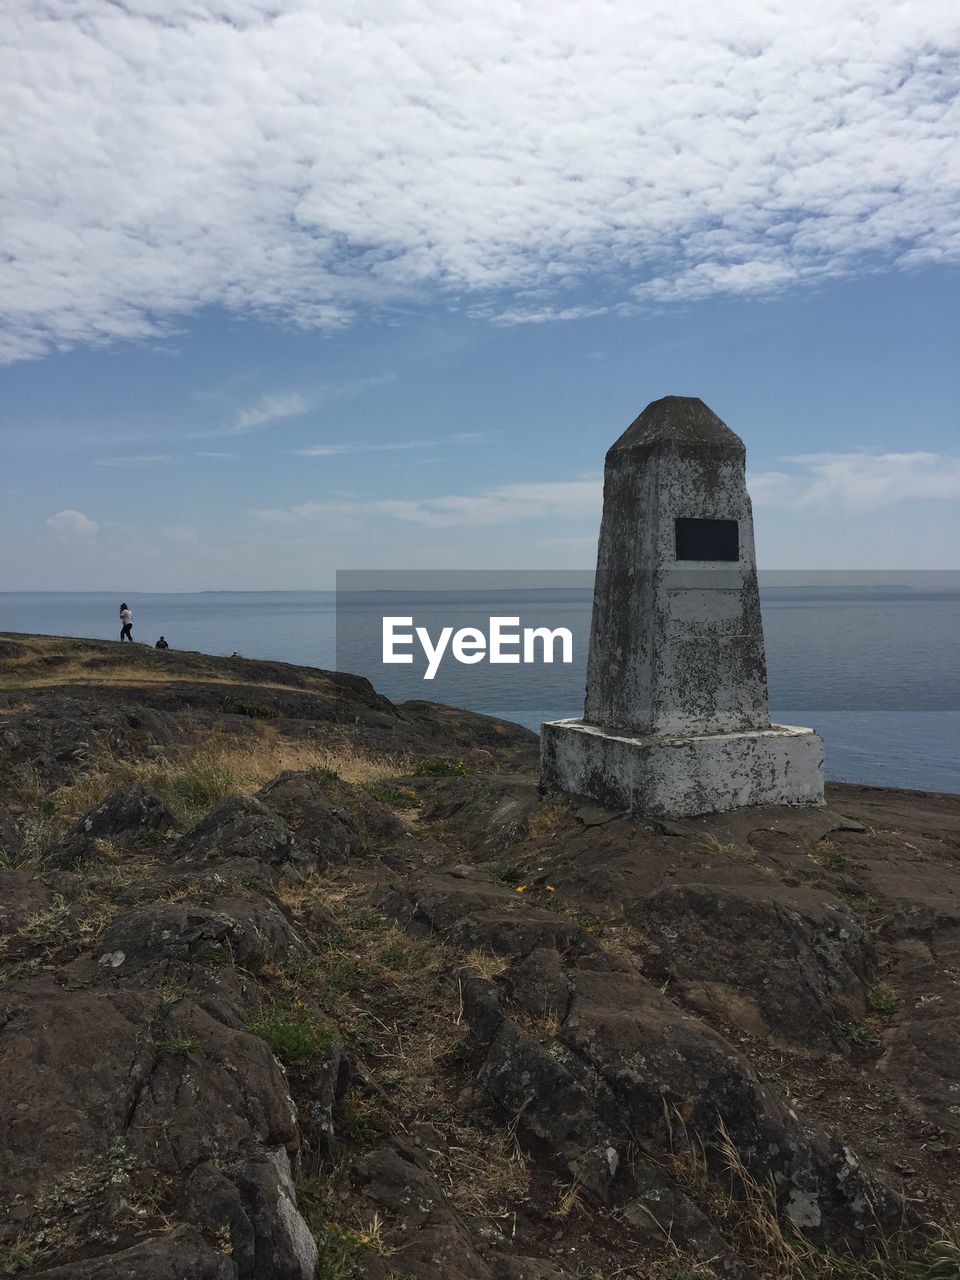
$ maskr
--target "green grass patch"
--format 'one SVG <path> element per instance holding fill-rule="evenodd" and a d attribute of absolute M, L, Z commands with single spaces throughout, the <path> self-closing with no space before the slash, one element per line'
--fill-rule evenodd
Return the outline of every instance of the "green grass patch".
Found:
<path fill-rule="evenodd" d="M 0 847 L 0 869 L 11 870 L 16 870 L 26 867 L 33 859 L 34 855 L 26 843 L 22 847 L 16 850 Z"/>
<path fill-rule="evenodd" d="M 899 1003 L 898 995 L 887 985 L 878 985 L 869 989 L 867 993 L 867 1004 L 873 1012 L 885 1016 L 891 1015 L 897 1010 Z"/>
<path fill-rule="evenodd" d="M 13 1277 L 32 1265 L 33 1259 L 31 1255 L 17 1248 L 0 1248 L 0 1277 Z"/>
<path fill-rule="evenodd" d="M 330 788 L 341 781 L 340 776 L 337 770 L 327 767 L 316 765 L 311 765 L 305 771 L 310 777 L 326 788 Z"/>
<path fill-rule="evenodd" d="M 377 783 L 364 784 L 363 789 L 374 799 L 388 808 L 399 810 L 419 809 L 423 806 L 423 799 L 414 791 Z"/>
<path fill-rule="evenodd" d="M 458 777 L 469 776 L 470 770 L 464 760 L 445 757 L 428 757 L 419 762 L 414 771 L 414 776 L 423 777 Z"/>
<path fill-rule="evenodd" d="M 162 1020 L 178 1002 L 183 999 L 186 993 L 186 989 L 183 985 L 167 981 L 163 981 L 159 988 L 159 1000 L 158 1013 Z"/>
<path fill-rule="evenodd" d="M 378 974 L 376 968 L 363 958 L 345 949 L 333 946 L 321 955 L 321 968 L 323 984 L 329 993 L 344 995 L 356 990 Z"/>
<path fill-rule="evenodd" d="M 839 1030 L 844 1039 L 853 1047 L 861 1048 L 870 1046 L 874 1040 L 874 1034 L 869 1028 L 859 1023 L 850 1021 L 839 1024 Z"/>
<path fill-rule="evenodd" d="M 377 956 L 378 962 L 387 968 L 397 971 L 406 972 L 423 967 L 425 962 L 424 947 L 405 937 L 399 937 L 386 946 Z"/>
<path fill-rule="evenodd" d="M 914 1280 L 960 1280 L 960 1234 L 948 1237 L 930 1243 L 919 1257 L 907 1260 L 905 1267 L 906 1274 Z"/>
<path fill-rule="evenodd" d="M 960 1280 L 960 1235 L 935 1240 L 917 1253 L 907 1253 L 899 1241 L 884 1243 L 871 1255 L 860 1257 L 815 1251 L 808 1246 L 799 1255 L 789 1275 L 797 1280 Z"/>
<path fill-rule="evenodd" d="M 346 930 L 368 931 L 385 927 L 387 922 L 384 914 L 374 908 L 363 906 L 352 907 L 345 906 L 333 911 L 339 924 Z"/>
<path fill-rule="evenodd" d="M 201 1042 L 195 1035 L 182 1031 L 178 1031 L 166 1036 L 157 1038 L 154 1043 L 157 1053 L 175 1056 L 200 1052 L 202 1048 Z"/>
<path fill-rule="evenodd" d="M 285 1065 L 292 1065 L 316 1058 L 335 1039 L 336 1031 L 332 1024 L 323 1019 L 301 999 L 274 1000 L 263 1005 L 256 1015 L 248 1021 L 248 1029 L 267 1043 L 276 1057 Z"/>
<path fill-rule="evenodd" d="M 389 1121 L 381 1105 L 372 1099 L 348 1093 L 335 1108 L 334 1117 L 334 1128 L 340 1140 L 360 1144 L 374 1142 L 390 1130 Z"/>
<path fill-rule="evenodd" d="M 819 841 L 810 852 L 810 857 L 824 869 L 835 872 L 840 872 L 848 868 L 849 862 L 846 856 L 835 842 L 829 841 Z"/>
<path fill-rule="evenodd" d="M 363 1245 L 358 1234 L 330 1220 L 333 1206 L 331 1193 L 323 1182 L 314 1177 L 298 1180 L 296 1187 L 297 1206 L 312 1233 L 318 1249 L 318 1259 L 313 1280 L 363 1280 L 365 1269 L 362 1262 Z"/>
<path fill-rule="evenodd" d="M 156 781 L 158 789 L 176 804 L 195 811 L 206 811 L 218 805 L 231 796 L 243 790 L 241 782 L 232 771 L 211 765 L 194 764 L 188 767 L 171 770 L 167 775 L 158 777 Z"/>
<path fill-rule="evenodd" d="M 513 886 L 523 883 L 528 875 L 526 869 L 518 863 L 507 862 L 499 866 L 495 873 L 495 879 L 502 883 Z"/>

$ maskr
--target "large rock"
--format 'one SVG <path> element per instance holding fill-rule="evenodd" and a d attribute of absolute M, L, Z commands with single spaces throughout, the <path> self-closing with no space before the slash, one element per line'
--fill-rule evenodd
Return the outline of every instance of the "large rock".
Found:
<path fill-rule="evenodd" d="M 490 1268 L 478 1254 L 466 1225 L 448 1203 L 431 1175 L 394 1148 L 377 1148 L 358 1165 L 357 1177 L 368 1199 L 402 1227 L 403 1248 L 390 1261 L 390 1273 L 419 1280 L 494 1280 Z"/>
<path fill-rule="evenodd" d="M 109 924 L 98 945 L 100 966 L 118 977 L 147 973 L 153 975 L 173 963 L 182 964 L 237 964 L 254 973 L 268 963 L 280 963 L 306 951 L 306 947 L 274 903 L 254 891 L 243 897 L 224 896 L 203 902 L 160 903 L 128 911 Z"/>
<path fill-rule="evenodd" d="M 31 1214 L 54 1205 L 70 1228 L 60 1246 L 68 1254 L 83 1241 L 114 1239 L 127 1197 L 158 1184 L 178 1186 L 203 1164 L 231 1170 L 243 1214 L 250 1225 L 257 1269 L 224 1272 L 257 1280 L 308 1280 L 310 1246 L 293 1197 L 288 1156 L 298 1152 L 301 1134 L 286 1078 L 265 1041 L 249 1032 L 236 1008 L 212 996 L 169 995 L 155 990 L 76 990 L 45 978 L 10 983 L 0 989 L 0 1206 L 0 1240 L 36 1226 Z M 335 1064 L 327 1074 L 332 1089 L 339 1075 Z M 339 1058 L 339 1046 L 331 1041 L 330 1056 Z"/>
<path fill-rule="evenodd" d="M 312 854 L 301 845 L 285 821 L 261 800 L 251 796 L 236 796 L 225 801 L 204 818 L 178 841 L 173 854 L 180 861 L 197 861 L 245 857 L 276 865 L 291 863 L 311 866 L 315 860 Z"/>
<path fill-rule="evenodd" d="M 127 844 L 137 835 L 147 831 L 162 832 L 169 830 L 177 822 L 174 813 L 162 800 L 148 791 L 139 783 L 133 783 L 114 791 L 80 819 L 48 853 L 46 860 L 49 865 L 56 867 L 71 867 L 96 854 L 98 840 L 112 840 Z"/>
<path fill-rule="evenodd" d="M 411 932 L 420 934 L 445 933 L 453 944 L 466 949 L 484 949 L 506 955 L 524 955 L 539 947 L 551 947 L 577 953 L 588 953 L 597 949 L 594 939 L 575 923 L 553 913 L 523 907 L 515 890 L 499 885 L 440 873 L 415 878 L 383 895 L 380 901 L 383 909 Z"/>
<path fill-rule="evenodd" d="M 306 1222 L 299 1212 L 289 1158 L 282 1147 L 243 1164 L 237 1172 L 236 1179 L 254 1231 L 255 1264 L 250 1273 L 250 1280 L 314 1280 L 318 1259 L 317 1245 Z"/>
<path fill-rule="evenodd" d="M 727 1040 L 681 1010 L 622 959 L 594 950 L 564 951 L 570 1003 L 556 1033 L 548 1024 L 538 1036 L 498 1012 L 496 990 L 490 982 L 469 978 L 461 987 L 468 1023 L 485 1050 L 479 1078 L 493 1098 L 563 1156 L 574 1171 L 602 1166 L 591 1154 L 611 1149 L 617 1159 L 631 1142 L 642 1141 L 650 1149 L 705 1151 L 717 1176 L 724 1176 L 732 1157 L 763 1186 L 772 1178 L 780 1211 L 793 1226 L 819 1244 L 858 1250 L 866 1247 L 875 1231 L 893 1232 L 915 1224 L 898 1195 L 867 1174 L 854 1154 L 822 1133 L 804 1126 Z M 502 980 L 516 998 L 528 979 L 532 989 L 517 1002 L 528 1010 L 557 976 L 540 958 L 526 973 L 524 958 Z M 483 899 L 448 894 L 439 902 L 428 902 L 427 914 L 441 922 L 448 938 L 470 933 L 456 911 L 484 910 Z M 595 1189 L 605 1195 L 606 1189 L 593 1174 Z M 615 1177 L 616 1160 L 611 1156 L 610 1177 Z"/>
<path fill-rule="evenodd" d="M 875 965 L 875 950 L 865 923 L 839 902 L 797 887 L 791 889 L 772 878 L 758 876 L 750 882 L 724 885 L 666 884 L 625 907 L 626 919 L 650 934 L 687 1003 L 705 1012 L 716 1012 L 727 1022 L 781 1041 L 828 1047 L 843 1047 L 838 1025 L 864 1018 L 866 993 Z"/>
<path fill-rule="evenodd" d="M 17 1206 L 16 1216 L 25 1213 L 36 1192 L 79 1167 L 104 1159 L 113 1141 L 122 1135 L 127 1120 L 149 1078 L 156 1057 L 150 1026 L 158 1011 L 159 998 L 155 992 L 84 991 L 61 988 L 51 976 L 0 985 L 0 1205 Z"/>
<path fill-rule="evenodd" d="M 494 1036 L 479 1074 L 479 1080 L 498 1104 L 511 1116 L 522 1116 L 524 1124 L 538 1136 L 572 1159 L 591 1148 L 601 1136 L 597 1108 L 599 1101 L 612 1110 L 613 1098 L 596 1073 L 569 1070 L 570 1055 L 556 1053 L 509 1019 L 504 1019 Z"/>
<path fill-rule="evenodd" d="M 769 1087 L 762 1085 L 747 1062 L 720 1036 L 677 1008 L 635 973 L 580 969 L 575 978 L 575 997 L 559 1036 L 561 1043 L 591 1066 L 622 1103 L 629 1132 L 666 1146 L 676 1140 L 676 1127 L 686 1131 L 682 1138 L 703 1146 L 718 1175 L 728 1167 L 731 1151 L 759 1184 L 772 1178 L 780 1210 L 793 1226 L 819 1244 L 860 1250 L 876 1230 L 894 1234 L 910 1219 L 900 1197 L 867 1175 L 854 1153 L 820 1133 L 804 1127 Z"/>
<path fill-rule="evenodd" d="M 315 1280 L 319 1249 L 299 1209 L 287 1152 L 281 1148 L 231 1165 L 229 1175 L 211 1161 L 198 1164 L 183 1185 L 181 1214 L 216 1236 L 229 1236 L 229 1253 L 236 1267 L 237 1280 Z"/>
<path fill-rule="evenodd" d="M 233 1161 L 242 1153 L 284 1147 L 294 1153 L 300 1144 L 297 1119 L 285 1076 L 265 1041 L 243 1029 L 242 1023 L 227 1025 L 219 1008 L 214 1012 L 189 998 L 179 1002 L 157 1028 L 157 1048 L 145 1086 L 141 1088 L 127 1117 L 126 1139 L 144 1165 L 172 1176 L 182 1176 L 204 1161 Z"/>
<path fill-rule="evenodd" d="M 301 846 L 310 852 L 318 868 L 346 861 L 362 851 L 363 841 L 355 823 L 345 811 L 332 803 L 322 783 L 307 773 L 287 771 L 277 776 L 259 792 L 258 797 L 268 808 L 277 813 L 294 833 Z"/>
<path fill-rule="evenodd" d="M 121 688 L 59 688 L 44 681 L 39 687 L 28 690 L 29 707 L 4 719 L 0 729 L 0 795 L 5 785 L 35 781 L 51 788 L 69 784 L 107 756 L 138 759 L 160 748 L 171 747 L 183 740 L 181 717 L 144 706 L 149 695 L 139 690 L 136 704 L 129 702 L 129 693 Z M 68 664 L 72 656 L 62 655 Z"/>
<path fill-rule="evenodd" d="M 480 775 L 418 781 L 418 789 L 425 800 L 424 819 L 428 822 L 439 822 L 464 849 L 480 859 L 494 858 L 525 836 L 540 805 L 537 782 L 529 777 L 511 777 Z"/>
<path fill-rule="evenodd" d="M 812 855 L 825 856 L 816 842 L 822 834 L 821 823 L 836 827 L 837 817 L 810 816 L 798 811 L 796 818 L 768 818 L 762 828 L 751 828 L 752 819 L 735 815 L 743 829 L 738 835 L 723 828 L 737 824 L 729 817 L 671 825 L 671 835 L 621 820 L 563 835 L 559 851 L 536 878 L 538 885 L 546 878 L 557 886 L 557 897 L 587 913 L 596 913 L 611 927 L 627 923 L 637 948 L 645 951 L 648 977 L 670 982 L 670 992 L 723 1028 L 733 1027 L 776 1044 L 828 1050 L 847 1048 L 838 1030 L 842 1024 L 863 1022 L 878 962 L 876 944 L 866 920 L 843 897 L 842 878 L 822 868 Z M 748 842 L 749 838 L 768 847 L 763 854 Z"/>
<path fill-rule="evenodd" d="M 168 1234 L 143 1240 L 125 1250 L 29 1273 L 45 1280 L 240 1280 L 237 1266 L 232 1258 L 209 1245 L 195 1228 L 177 1227 Z"/>

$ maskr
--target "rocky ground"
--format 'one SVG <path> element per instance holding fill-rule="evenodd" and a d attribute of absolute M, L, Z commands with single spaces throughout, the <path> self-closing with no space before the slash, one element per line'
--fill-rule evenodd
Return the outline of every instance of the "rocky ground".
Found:
<path fill-rule="evenodd" d="M 536 736 L 507 723 L 420 702 L 393 706 L 362 680 L 299 668 L 97 642 L 0 636 L 0 1275 L 85 1280 L 290 1280 L 407 1277 L 477 1280 L 723 1276 L 956 1278 L 960 1273 L 960 797 L 835 785 L 824 811 L 756 810 L 688 822 L 644 822 L 564 796 L 538 796 Z"/>

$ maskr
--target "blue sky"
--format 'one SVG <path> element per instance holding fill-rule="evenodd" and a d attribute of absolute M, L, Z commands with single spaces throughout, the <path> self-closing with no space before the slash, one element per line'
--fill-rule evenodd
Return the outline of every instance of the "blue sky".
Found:
<path fill-rule="evenodd" d="M 715 10 L 695 0 L 628 13 L 627 6 L 246 3 L 86 3 L 81 6 L 30 5 L 7 35 L 4 171 L 0 412 L 3 451 L 0 589 L 192 590 L 330 587 L 338 567 L 589 567 L 594 557 L 604 450 L 651 398 L 698 394 L 746 440 L 760 563 L 769 567 L 956 568 L 960 538 L 958 35 L 952 7 L 932 1 Z"/>

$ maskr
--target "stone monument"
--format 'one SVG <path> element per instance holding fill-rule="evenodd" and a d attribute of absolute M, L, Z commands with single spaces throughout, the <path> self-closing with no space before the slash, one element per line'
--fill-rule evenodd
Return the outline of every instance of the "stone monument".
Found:
<path fill-rule="evenodd" d="M 546 723 L 541 730 L 541 785 L 587 796 L 611 807 L 667 816 L 706 814 L 749 805 L 823 805 L 823 743 L 812 729 L 770 724 L 751 506 L 745 483 L 745 449 L 741 440 L 699 398 L 669 397 L 651 403 L 608 451 L 583 718 Z"/>

